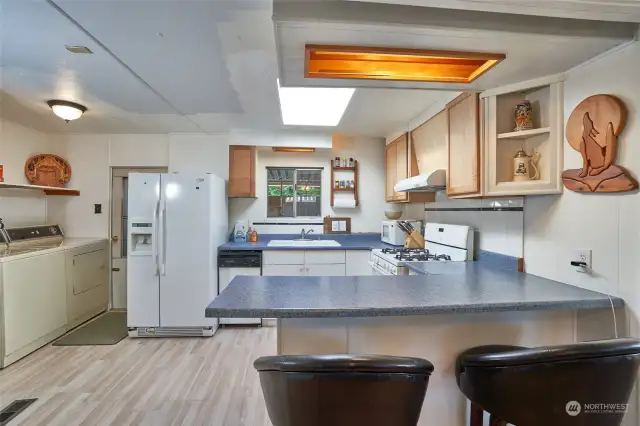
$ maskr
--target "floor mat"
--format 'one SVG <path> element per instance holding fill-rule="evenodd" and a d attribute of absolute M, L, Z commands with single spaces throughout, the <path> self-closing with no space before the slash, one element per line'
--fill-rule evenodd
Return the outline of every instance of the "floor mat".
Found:
<path fill-rule="evenodd" d="M 73 346 L 114 345 L 120 341 L 128 335 L 127 320 L 127 313 L 122 311 L 111 311 L 105 313 L 88 323 L 74 330 L 53 343 L 53 346 Z"/>

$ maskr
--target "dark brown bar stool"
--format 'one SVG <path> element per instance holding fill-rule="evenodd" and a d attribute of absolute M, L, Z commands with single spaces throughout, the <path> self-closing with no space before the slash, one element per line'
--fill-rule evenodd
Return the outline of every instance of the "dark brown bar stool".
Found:
<path fill-rule="evenodd" d="M 273 426 L 416 426 L 418 422 L 430 375 L 434 367 L 429 361 L 417 358 L 371 355 L 312 355 L 286 356 L 261 357 L 254 362 L 254 367 L 258 370 L 269 416 Z"/>
<path fill-rule="evenodd" d="M 459 388 L 472 403 L 470 426 L 482 426 L 482 410 L 491 414 L 491 426 L 503 426 L 508 423 L 518 426 L 620 426 L 625 412 L 619 409 L 609 413 L 590 413 L 588 404 L 627 404 L 633 387 L 640 362 L 640 341 L 633 339 L 614 339 L 566 345 L 531 348 L 497 345 L 474 347 L 460 354 L 456 363 L 456 377 Z"/>

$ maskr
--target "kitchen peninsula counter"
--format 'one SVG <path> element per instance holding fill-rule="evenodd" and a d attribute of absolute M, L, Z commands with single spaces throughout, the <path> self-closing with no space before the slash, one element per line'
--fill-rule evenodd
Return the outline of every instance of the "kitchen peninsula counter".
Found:
<path fill-rule="evenodd" d="M 408 276 L 292 277 L 237 277 L 206 309 L 206 315 L 212 317 L 250 317 L 277 318 L 277 346 L 273 348 L 273 354 L 380 354 L 426 358 L 434 364 L 435 370 L 431 377 L 418 426 L 463 426 L 467 424 L 466 400 L 456 385 L 455 362 L 457 355 L 470 347 L 489 344 L 500 344 L 530 347 L 561 344 L 614 337 L 612 304 L 615 308 L 619 335 L 627 335 L 625 307 L 622 299 L 523 273 L 488 266 L 482 262 L 430 262 L 422 265 L 405 265 L 416 275 Z"/>
<path fill-rule="evenodd" d="M 607 295 L 524 273 L 487 267 L 477 262 L 430 262 L 407 266 L 414 270 L 419 270 L 426 275 L 403 276 L 297 277 L 251 276 L 236 277 L 230 284 L 206 309 L 206 316 L 213 317 L 325 318 L 332 317 L 362 317 L 424 315 L 448 313 L 467 313 L 567 309 L 610 308 L 611 302 Z M 622 299 L 614 297 L 612 301 L 617 308 L 625 305 Z"/>

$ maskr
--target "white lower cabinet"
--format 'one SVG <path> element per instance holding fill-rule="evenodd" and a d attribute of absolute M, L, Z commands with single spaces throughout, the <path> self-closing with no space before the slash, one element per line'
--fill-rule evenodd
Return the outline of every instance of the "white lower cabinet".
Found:
<path fill-rule="evenodd" d="M 306 266 L 306 276 L 345 276 L 346 272 L 345 264 L 319 264 L 317 265 L 310 265 Z"/>
<path fill-rule="evenodd" d="M 370 250 L 365 250 L 294 250 L 290 251 L 264 251 L 263 258 L 262 276 L 347 276 L 372 275 L 371 267 L 369 266 Z"/>
<path fill-rule="evenodd" d="M 370 250 L 351 250 L 346 252 L 346 276 L 365 276 L 374 275 L 371 267 L 369 264 L 371 254 Z"/>

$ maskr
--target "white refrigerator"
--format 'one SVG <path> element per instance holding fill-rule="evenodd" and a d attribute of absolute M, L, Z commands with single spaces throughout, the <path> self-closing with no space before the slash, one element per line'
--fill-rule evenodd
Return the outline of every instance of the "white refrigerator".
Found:
<path fill-rule="evenodd" d="M 130 337 L 212 336 L 218 326 L 218 318 L 205 318 L 205 307 L 218 295 L 217 268 L 217 247 L 226 241 L 227 223 L 227 202 L 224 179 L 212 174 L 194 175 L 176 174 L 130 173 L 128 181 L 128 211 L 127 312 L 127 321 Z"/>

